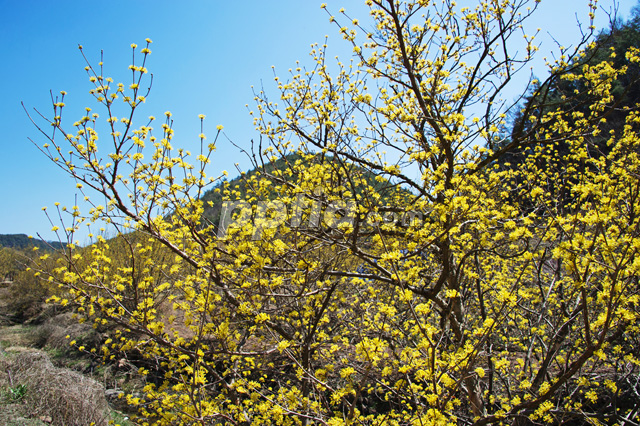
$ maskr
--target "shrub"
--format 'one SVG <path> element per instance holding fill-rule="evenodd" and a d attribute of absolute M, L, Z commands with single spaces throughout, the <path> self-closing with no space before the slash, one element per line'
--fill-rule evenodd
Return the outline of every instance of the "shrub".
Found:
<path fill-rule="evenodd" d="M 610 110 L 611 82 L 626 71 L 608 60 L 594 66 L 574 67 L 588 36 L 575 49 L 562 48 L 546 82 L 527 88 L 538 91 L 557 79 L 581 80 L 589 104 L 584 113 L 555 103 L 517 139 L 505 140 L 506 116 L 521 106 L 501 100 L 515 70 L 524 69 L 538 47 L 530 36 L 519 56 L 510 39 L 520 32 L 539 1 L 480 0 L 475 8 L 456 6 L 454 1 L 368 0 L 372 17 L 368 26 L 347 16 L 331 17 L 353 49 L 355 62 L 328 66 L 325 47 L 313 46 L 314 67 L 293 71 L 287 82 L 278 79 L 279 106 L 263 92 L 256 93 L 255 123 L 262 140 L 253 157 L 259 172 L 246 176 L 243 191 L 223 183 L 216 188 L 229 207 L 218 227 L 207 221 L 202 196 L 207 185 L 221 181 L 204 173 L 222 127 L 206 142 L 202 132 L 199 156 L 190 164 L 188 150 L 174 150 L 171 112 L 167 112 L 161 131 L 151 120 L 135 126 L 132 117 L 146 97 L 146 67 L 150 39 L 130 67 L 135 83 L 125 88 L 88 63 L 86 68 L 101 115 L 89 111 L 72 125 L 62 121 L 65 93 L 53 101 L 53 116 L 41 129 L 46 140 L 41 150 L 76 181 L 76 188 L 104 201 L 83 215 L 78 206 L 68 210 L 74 225 L 64 227 L 67 239 L 87 223 L 114 227 L 121 232 L 118 243 L 96 236 L 90 248 L 69 247 L 66 262 L 49 277 L 70 291 L 59 303 L 80 305 L 79 312 L 95 325 L 116 324 L 120 327 L 102 348 L 105 360 L 115 358 L 117 351 L 137 352 L 148 362 L 139 373 L 156 376 L 142 396 L 128 395 L 129 402 L 161 424 L 312 424 L 482 425 L 531 420 L 542 422 L 605 421 L 572 397 L 583 392 L 590 403 L 598 403 L 598 378 L 587 373 L 611 368 L 609 362 L 639 363 L 624 342 L 638 336 L 640 293 L 640 202 L 640 116 L 630 111 L 624 127 L 606 134 L 609 151 L 595 156 L 597 137 Z M 557 142 L 567 142 L 571 167 L 550 169 L 540 166 Z M 512 150 L 531 148 L 530 161 L 515 170 L 501 170 L 496 162 Z M 567 209 L 548 189 L 569 185 L 571 198 Z M 638 416 L 635 410 L 613 408 L 606 419 Z M 640 62 L 638 49 L 626 52 L 631 62 Z M 413 213 L 426 214 L 417 222 L 403 223 Z M 514 192 L 526 196 L 527 203 L 513 203 Z"/>

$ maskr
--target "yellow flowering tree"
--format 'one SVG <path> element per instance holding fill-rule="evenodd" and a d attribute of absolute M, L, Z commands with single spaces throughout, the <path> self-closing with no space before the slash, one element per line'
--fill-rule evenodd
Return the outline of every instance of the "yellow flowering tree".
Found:
<path fill-rule="evenodd" d="M 48 278 L 61 284 L 88 320 L 119 327 L 101 349 L 106 360 L 116 351 L 137 351 L 149 361 L 140 371 L 148 380 L 143 394 L 127 398 L 140 408 L 140 424 L 385 424 L 402 425 L 603 422 L 638 421 L 638 408 L 632 397 L 638 372 L 639 177 L 638 114 L 628 110 L 625 127 L 609 132 L 607 153 L 597 153 L 600 128 L 610 108 L 611 84 L 625 69 L 615 69 L 611 62 L 580 64 L 581 49 L 562 49 L 543 84 L 529 83 L 535 92 L 562 78 L 580 80 L 591 102 L 588 112 L 563 109 L 562 102 L 546 106 L 542 117 L 525 108 L 520 114 L 530 118 L 525 132 L 507 139 L 506 115 L 520 104 L 504 102 L 501 94 L 537 50 L 533 38 L 523 34 L 523 25 L 539 3 L 522 0 L 483 0 L 473 7 L 457 7 L 453 2 L 367 0 L 372 15 L 366 24 L 345 15 L 330 16 L 355 53 L 350 63 L 328 61 L 324 44 L 312 49 L 312 68 L 297 67 L 287 78 L 275 77 L 280 94 L 277 103 L 258 91 L 254 118 L 262 142 L 252 151 L 257 171 L 242 177 L 238 185 L 205 175 L 221 125 L 211 143 L 201 134 L 201 150 L 193 161 L 189 152 L 173 148 L 170 112 L 156 138 L 151 122 L 135 128 L 134 112 L 144 99 L 145 64 L 131 66 L 134 82 L 128 89 L 87 66 L 93 93 L 106 114 L 106 132 L 99 130 L 104 121 L 89 109 L 70 131 L 61 119 L 65 96 L 54 102 L 55 114 L 42 151 L 74 178 L 89 204 L 99 197 L 86 217 L 74 206 L 68 236 L 86 222 L 103 222 L 115 229 L 132 255 L 116 262 L 104 237 L 85 248 L 71 246 L 64 264 Z M 217 182 L 216 195 L 223 202 L 218 219 L 205 214 L 215 207 L 202 200 L 206 186 Z M 565 169 L 542 167 L 560 142 L 568 147 Z M 530 152 L 524 165 L 515 170 L 498 161 L 514 150 Z M 558 202 L 548 187 L 570 185 L 570 208 Z M 515 55 L 511 44 L 522 35 L 525 43 Z M 114 114 L 124 101 L 127 113 L 120 120 Z M 626 52 L 631 63 L 639 61 L 636 49 Z"/>

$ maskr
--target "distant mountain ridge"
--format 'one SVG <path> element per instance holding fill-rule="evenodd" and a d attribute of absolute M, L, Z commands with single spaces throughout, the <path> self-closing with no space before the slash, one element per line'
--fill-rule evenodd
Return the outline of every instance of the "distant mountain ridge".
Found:
<path fill-rule="evenodd" d="M 0 247 L 5 247 L 22 250 L 34 247 L 37 247 L 44 250 L 59 249 L 63 248 L 65 244 L 58 242 L 50 242 L 42 240 L 38 238 L 30 238 L 25 234 L 0 234 Z"/>

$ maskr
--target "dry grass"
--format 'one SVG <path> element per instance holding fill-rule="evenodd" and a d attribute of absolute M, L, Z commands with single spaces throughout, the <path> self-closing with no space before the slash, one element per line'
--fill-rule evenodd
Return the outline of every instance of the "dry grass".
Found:
<path fill-rule="evenodd" d="M 53 425 L 78 426 L 85 426 L 93 423 L 97 426 L 107 425 L 108 405 L 104 395 L 104 387 L 94 380 L 71 370 L 58 368 L 53 365 L 45 353 L 37 351 L 24 351 L 9 359 L 4 359 L 0 361 L 3 376 L 1 381 L 12 387 L 20 385 L 26 385 L 26 392 L 24 398 L 25 415 L 34 418 L 48 418 Z"/>
<path fill-rule="evenodd" d="M 33 331 L 32 327 L 26 327 L 22 325 L 11 325 L 13 326 L 0 327 L 0 348 L 16 347 L 21 346 L 25 347 L 31 345 L 33 341 Z"/>
<path fill-rule="evenodd" d="M 70 340 L 65 336 L 71 336 L 78 344 L 91 348 L 99 346 L 100 338 L 91 325 L 85 323 L 81 324 L 75 319 L 73 319 L 71 313 L 56 315 L 49 319 L 36 330 L 33 343 L 36 347 L 62 350 L 68 352 L 70 348 L 69 345 Z"/>

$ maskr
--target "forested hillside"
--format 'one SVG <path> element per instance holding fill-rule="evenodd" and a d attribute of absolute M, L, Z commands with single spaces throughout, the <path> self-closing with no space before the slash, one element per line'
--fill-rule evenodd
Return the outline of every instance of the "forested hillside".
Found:
<path fill-rule="evenodd" d="M 22 250 L 34 247 L 37 247 L 44 250 L 54 250 L 59 249 L 65 245 L 59 242 L 49 242 L 36 238 L 30 238 L 25 234 L 0 234 L 0 247 L 7 247 Z"/>

